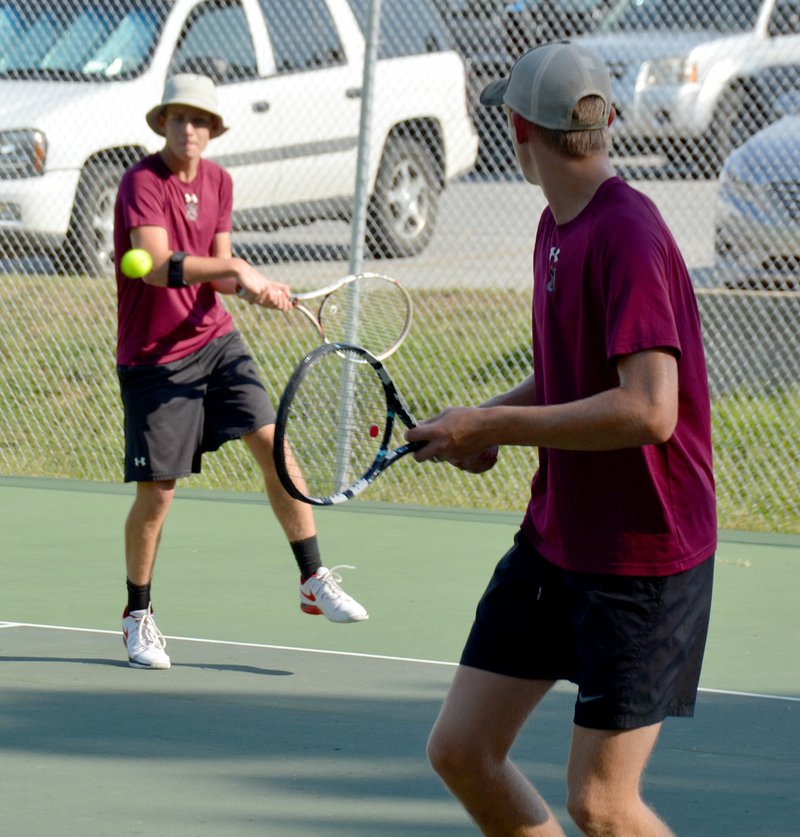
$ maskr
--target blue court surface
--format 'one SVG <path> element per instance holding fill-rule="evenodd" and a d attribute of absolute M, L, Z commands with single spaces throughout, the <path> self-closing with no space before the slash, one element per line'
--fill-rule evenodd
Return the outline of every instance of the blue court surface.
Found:
<path fill-rule="evenodd" d="M 474 827 L 426 763 L 425 741 L 452 676 L 474 607 L 496 561 L 511 542 L 519 515 L 355 503 L 316 514 L 325 562 L 358 566 L 341 570 L 346 588 L 370 610 L 369 622 L 340 626 L 299 612 L 296 568 L 276 522 L 261 497 L 187 489 L 178 495 L 165 530 L 153 588 L 154 607 L 174 665 L 168 672 L 129 669 L 118 623 L 126 596 L 121 530 L 133 495 L 128 487 L 68 481 L 0 478 L 0 553 L 4 572 L 0 593 L 0 822 L 0 833 L 21 837 L 44 835 L 331 835 L 339 837 L 475 834 Z M 645 796 L 678 834 L 706 837 L 797 837 L 800 830 L 800 611 L 795 603 L 800 580 L 800 537 L 723 532 L 717 560 L 714 613 L 696 718 L 667 721 L 646 776 Z M 565 773 L 575 689 L 567 683 L 555 688 L 522 732 L 515 759 L 550 802 L 568 834 L 577 835 L 565 812 Z"/>

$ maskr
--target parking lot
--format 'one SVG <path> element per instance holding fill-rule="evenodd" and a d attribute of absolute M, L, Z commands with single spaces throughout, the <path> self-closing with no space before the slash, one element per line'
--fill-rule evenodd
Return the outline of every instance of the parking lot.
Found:
<path fill-rule="evenodd" d="M 453 184 L 442 195 L 436 233 L 429 247 L 416 258 L 370 263 L 412 287 L 464 287 L 523 288 L 529 286 L 531 254 L 539 215 L 545 204 L 543 192 L 512 174 L 490 177 L 474 173 Z M 346 225 L 328 222 L 265 234 L 245 234 L 235 237 L 242 253 L 269 267 L 270 275 L 299 287 L 346 272 L 349 249 L 349 229 Z M 713 219 L 717 180 L 638 179 L 631 182 L 654 200 L 672 230 L 700 287 L 715 283 L 709 269 L 713 262 Z"/>

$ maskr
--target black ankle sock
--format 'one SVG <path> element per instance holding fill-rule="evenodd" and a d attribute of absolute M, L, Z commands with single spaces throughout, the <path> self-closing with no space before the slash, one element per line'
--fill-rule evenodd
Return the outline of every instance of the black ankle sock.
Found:
<path fill-rule="evenodd" d="M 129 580 L 127 580 L 128 600 L 128 612 L 136 610 L 146 610 L 150 604 L 151 587 L 150 583 L 140 586 L 134 584 Z"/>
<path fill-rule="evenodd" d="M 290 542 L 293 553 L 301 574 L 301 580 L 304 581 L 318 570 L 321 565 L 321 559 L 319 547 L 316 535 L 300 541 Z"/>

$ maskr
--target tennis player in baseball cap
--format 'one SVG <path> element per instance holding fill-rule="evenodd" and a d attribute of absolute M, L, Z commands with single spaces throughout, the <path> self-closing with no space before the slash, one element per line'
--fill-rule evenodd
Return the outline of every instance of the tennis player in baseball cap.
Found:
<path fill-rule="evenodd" d="M 514 387 L 477 407 L 453 407 L 406 433 L 408 439 L 429 442 L 414 455 L 419 462 L 437 457 L 476 474 L 492 468 L 503 445 L 536 447 L 539 457 L 525 513 L 513 544 L 497 565 L 476 612 L 455 677 L 427 746 L 432 765 L 486 835 L 564 835 L 550 807 L 508 755 L 523 724 L 559 679 L 576 685 L 566 809 L 584 834 L 665 837 L 673 832 L 641 798 L 640 782 L 666 716 L 693 715 L 708 626 L 717 535 L 708 385 L 697 305 L 685 262 L 655 204 L 618 177 L 609 159 L 609 128 L 614 119 L 609 76 L 601 57 L 579 45 L 561 42 L 538 46 L 519 58 L 508 77 L 489 84 L 480 98 L 485 105 L 505 107 L 516 156 L 525 179 L 542 187 L 548 204 L 539 218 L 533 256 L 532 371 Z"/>

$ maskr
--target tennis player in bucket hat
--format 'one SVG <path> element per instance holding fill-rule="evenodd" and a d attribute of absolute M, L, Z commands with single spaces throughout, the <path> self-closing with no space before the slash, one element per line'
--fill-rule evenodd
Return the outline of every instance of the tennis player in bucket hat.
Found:
<path fill-rule="evenodd" d="M 168 669 L 171 665 L 164 638 L 156 625 L 151 598 L 154 568 L 163 528 L 180 479 L 201 472 L 204 455 L 241 439 L 261 471 L 272 511 L 282 529 L 299 572 L 299 605 L 302 613 L 325 616 L 334 623 L 366 621 L 368 611 L 342 589 L 340 573 L 323 565 L 312 508 L 289 497 L 278 480 L 273 457 L 275 411 L 255 364 L 220 295 L 232 295 L 243 302 L 285 312 L 291 309 L 291 287 L 268 276 L 232 251 L 233 178 L 220 164 L 203 156 L 209 141 L 227 131 L 212 78 L 184 73 L 167 80 L 160 103 L 146 113 L 147 124 L 165 140 L 162 150 L 138 160 L 122 177 L 115 206 L 114 234 L 118 304 L 117 369 L 124 414 L 124 480 L 136 484 L 136 494 L 125 524 L 124 539 L 127 597 L 121 625 L 130 667 L 142 669 Z M 119 259 L 131 248 L 145 250 L 152 258 L 151 270 L 142 277 L 124 276 Z M 194 604 L 200 620 L 218 607 L 211 589 Z M 218 556 L 221 585 L 230 555 Z"/>
<path fill-rule="evenodd" d="M 229 130 L 219 110 L 217 91 L 213 80 L 206 76 L 195 74 L 179 74 L 167 79 L 161 102 L 147 113 L 146 120 L 151 129 L 160 136 L 166 136 L 164 117 L 169 105 L 181 105 L 195 108 L 210 114 L 214 119 L 210 133 L 210 139 L 216 138 Z"/>
<path fill-rule="evenodd" d="M 557 680 L 576 684 L 567 779 L 567 811 L 583 834 L 669 837 L 673 832 L 641 798 L 642 776 L 666 717 L 693 715 L 709 619 L 717 532 L 711 449 L 710 402 L 697 305 L 686 265 L 654 202 L 619 178 L 609 159 L 610 127 L 614 117 L 609 76 L 601 58 L 583 46 L 563 42 L 540 45 L 521 56 L 508 75 L 483 90 L 482 103 L 507 108 L 509 134 L 525 180 L 541 187 L 548 202 L 539 219 L 533 254 L 532 368 L 526 378 L 477 407 L 450 408 L 406 433 L 407 440 L 428 442 L 413 455 L 419 461 L 439 458 L 474 474 L 493 468 L 503 445 L 536 447 L 539 454 L 526 509 L 512 545 L 498 563 L 478 606 L 454 679 L 428 741 L 432 766 L 485 834 L 563 837 L 564 829 L 535 787 L 509 757 L 519 731 Z"/>

